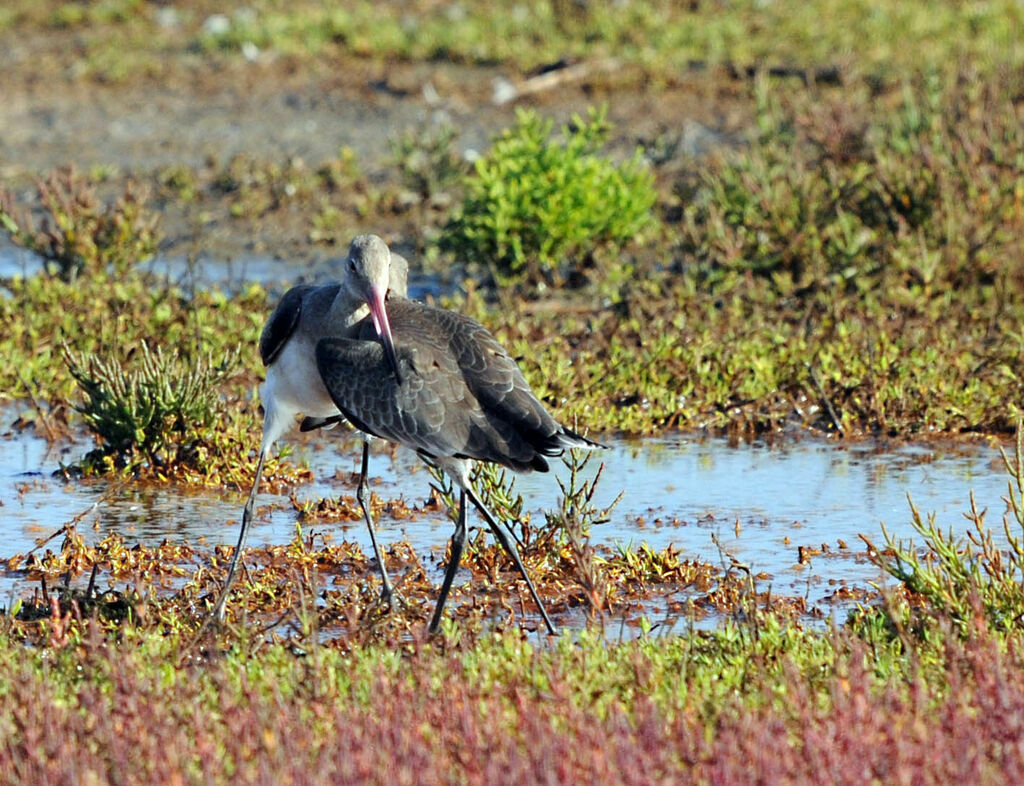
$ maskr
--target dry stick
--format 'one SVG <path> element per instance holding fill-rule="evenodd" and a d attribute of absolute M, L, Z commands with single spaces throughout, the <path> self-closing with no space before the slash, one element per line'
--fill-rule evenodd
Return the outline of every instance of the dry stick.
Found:
<path fill-rule="evenodd" d="M 44 539 L 37 541 L 35 546 L 24 555 L 26 559 L 43 546 L 58 536 L 65 533 L 71 528 L 83 520 L 85 517 L 98 508 L 99 504 L 104 500 L 101 498 L 84 511 L 78 514 L 50 535 Z"/>
<path fill-rule="evenodd" d="M 531 78 L 512 86 L 515 92 L 506 97 L 494 101 L 499 106 L 524 96 L 553 89 L 568 83 L 583 80 L 592 73 L 599 71 L 613 71 L 620 67 L 619 61 L 611 57 L 591 62 L 584 62 L 547 72 Z"/>
<path fill-rule="evenodd" d="M 17 375 L 25 389 L 31 403 L 39 415 L 40 420 L 47 434 L 48 440 L 52 442 L 57 440 L 58 436 L 50 424 L 47 415 L 43 410 L 36 397 L 32 388 L 29 383 L 22 374 L 20 369 L 16 369 Z"/>
<path fill-rule="evenodd" d="M 820 396 L 826 407 L 832 421 L 840 436 L 845 436 L 845 432 L 841 425 L 840 421 L 829 399 L 826 394 L 818 376 L 814 368 L 808 364 L 808 370 Z"/>
<path fill-rule="evenodd" d="M 95 581 L 98 573 L 99 563 L 94 562 L 85 595 L 85 600 L 87 601 L 92 599 L 95 588 Z"/>

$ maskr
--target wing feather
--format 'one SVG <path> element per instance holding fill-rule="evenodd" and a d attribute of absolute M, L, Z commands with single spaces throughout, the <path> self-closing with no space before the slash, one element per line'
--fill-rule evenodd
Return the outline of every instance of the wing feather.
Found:
<path fill-rule="evenodd" d="M 277 357 L 299 324 L 304 297 L 315 287 L 305 285 L 292 288 L 286 292 L 269 318 L 261 334 L 259 345 L 260 356 L 264 366 L 269 366 Z"/>
<path fill-rule="evenodd" d="M 368 319 L 360 328 L 357 339 L 322 339 L 317 346 L 318 367 L 334 403 L 359 429 L 404 444 L 428 456 L 470 458 L 497 462 L 520 471 L 548 469 L 545 457 L 560 455 L 566 447 L 583 446 L 589 443 L 560 425 L 537 399 L 515 361 L 484 327 L 469 317 L 398 298 L 388 303 L 388 313 L 404 384 L 398 386 L 384 356 L 383 349 Z"/>

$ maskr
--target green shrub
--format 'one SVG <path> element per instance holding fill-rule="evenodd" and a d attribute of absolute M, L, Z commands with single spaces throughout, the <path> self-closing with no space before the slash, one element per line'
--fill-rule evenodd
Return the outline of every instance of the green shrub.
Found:
<path fill-rule="evenodd" d="M 122 467 L 134 472 L 144 465 L 160 475 L 176 472 L 181 465 L 201 470 L 206 449 L 213 442 L 212 431 L 223 420 L 224 412 L 217 387 L 237 358 L 232 356 L 216 367 L 208 356 L 193 362 L 184 360 L 175 353 L 168 357 L 158 348 L 154 351 L 143 341 L 131 368 L 115 360 L 102 360 L 95 355 L 77 356 L 65 347 L 64 360 L 86 397 L 84 403 L 75 407 L 101 442 L 101 448 L 85 457 L 84 468 L 93 472 Z"/>
<path fill-rule="evenodd" d="M 579 273 L 599 250 L 613 251 L 636 236 L 653 222 L 651 210 L 656 198 L 653 177 L 637 153 L 619 166 L 600 154 L 609 130 L 605 110 L 590 110 L 587 121 L 576 116 L 555 141 L 551 139 L 552 121 L 544 120 L 531 111 L 518 111 L 518 123 L 498 136 L 490 151 L 476 162 L 475 170 L 466 180 L 467 197 L 441 236 L 440 247 L 468 261 L 487 265 L 498 283 L 560 283 L 565 277 L 566 268 Z"/>

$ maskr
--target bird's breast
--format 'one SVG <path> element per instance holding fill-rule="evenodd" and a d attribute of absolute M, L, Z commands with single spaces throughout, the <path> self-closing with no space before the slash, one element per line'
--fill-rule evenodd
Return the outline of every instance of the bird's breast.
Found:
<path fill-rule="evenodd" d="M 338 410 L 331 399 L 317 369 L 313 347 L 310 342 L 293 337 L 268 369 L 262 395 L 265 406 L 272 405 L 279 409 L 311 417 L 326 417 L 338 414 Z"/>

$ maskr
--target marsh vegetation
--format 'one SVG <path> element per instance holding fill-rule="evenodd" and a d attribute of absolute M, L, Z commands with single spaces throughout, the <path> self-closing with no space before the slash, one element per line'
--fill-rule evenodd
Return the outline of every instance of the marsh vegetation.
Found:
<path fill-rule="evenodd" d="M 421 633 L 434 589 L 425 554 L 406 541 L 391 550 L 407 606 L 387 616 L 374 603 L 373 566 L 358 546 L 316 539 L 302 524 L 359 517 L 352 498 L 294 503 L 297 532 L 292 542 L 255 549 L 226 629 L 199 630 L 219 586 L 230 550 L 201 544 L 136 545 L 126 533 L 85 539 L 71 520 L 31 554 L 4 554 L 7 568 L 39 588 L 0 603 L 0 771 L 8 782 L 489 782 L 507 780 L 711 782 L 742 779 L 755 767 L 765 782 L 831 781 L 1014 782 L 1022 777 L 1020 698 L 1024 507 L 1021 434 L 1024 325 L 1024 52 L 1014 39 L 1024 24 L 1020 3 L 842 3 L 356 3 L 331 11 L 319 3 L 75 2 L 10 2 L 0 12 L 0 61 L 12 100 L 0 153 L 0 227 L 29 267 L 0 281 L 0 401 L 18 414 L 4 439 L 34 432 L 57 444 L 86 429 L 94 443 L 61 478 L 241 490 L 252 479 L 259 429 L 257 335 L 279 292 L 274 281 L 204 284 L 199 261 L 221 256 L 334 257 L 359 230 L 380 232 L 444 293 L 439 302 L 479 318 L 520 361 L 530 384 L 560 419 L 605 435 L 677 431 L 782 440 L 810 432 L 844 440 L 986 439 L 1007 445 L 1005 519 L 970 505 L 966 530 L 907 505 L 916 544 L 867 531 L 862 555 L 895 579 L 828 630 L 805 624 L 798 599 L 772 593 L 738 560 L 711 566 L 669 547 L 608 549 L 590 541 L 594 525 L 612 516 L 573 455 L 560 470 L 560 504 L 518 526 L 525 560 L 554 613 L 590 620 L 581 630 L 549 641 L 534 635 L 532 611 L 513 593 L 499 551 L 484 537 L 472 541 L 457 617 L 432 641 Z M 110 141 L 89 141 L 89 156 L 34 140 L 30 118 L 82 116 L 76 128 L 107 128 L 149 101 L 191 112 L 248 88 L 263 102 L 240 147 L 192 148 L 189 125 L 139 112 L 138 133 L 163 135 L 162 153 L 118 154 Z M 610 610 L 672 595 L 694 589 L 723 619 L 714 629 L 666 632 L 637 617 L 626 641 L 601 628 Z M 308 143 L 303 155 L 263 141 L 320 103 L 380 108 L 350 145 Z M 484 470 L 480 479 L 492 504 L 517 517 L 523 504 L 509 478 Z M 275 489 L 295 488 L 312 474 L 284 451 L 266 469 Z M 374 497 L 378 515 L 423 516 L 420 505 Z M 148 261 L 181 258 L 189 275 L 167 277 Z M 451 490 L 438 478 L 427 508 L 451 507 Z M 698 619 L 694 604 L 667 607 L 681 619 Z"/>

